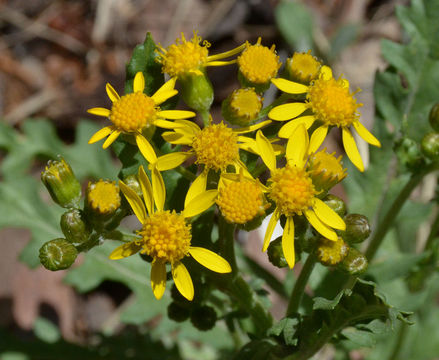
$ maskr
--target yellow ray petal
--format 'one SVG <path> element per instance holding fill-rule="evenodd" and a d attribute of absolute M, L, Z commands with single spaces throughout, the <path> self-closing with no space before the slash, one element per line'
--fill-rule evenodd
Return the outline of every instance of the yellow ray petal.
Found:
<path fill-rule="evenodd" d="M 329 227 L 320 220 L 317 216 L 313 210 L 307 210 L 305 211 L 305 215 L 308 220 L 313 227 L 317 231 L 324 237 L 330 240 L 335 241 L 338 239 L 336 232 Z"/>
<path fill-rule="evenodd" d="M 108 137 L 103 144 L 103 149 L 105 149 L 107 148 L 117 139 L 121 132 L 120 130 L 114 130 Z"/>
<path fill-rule="evenodd" d="M 198 195 L 205 191 L 206 189 L 208 170 L 204 170 L 193 182 L 187 192 L 184 205 L 185 205 L 185 207 Z"/>
<path fill-rule="evenodd" d="M 134 78 L 133 85 L 133 91 L 136 92 L 143 92 L 144 90 L 145 84 L 145 80 L 142 72 L 138 71 L 140 72 L 137 72 Z"/>
<path fill-rule="evenodd" d="M 157 161 L 157 157 L 153 148 L 146 138 L 141 134 L 137 133 L 135 135 L 136 142 L 139 149 L 142 154 L 149 163 L 153 164 Z"/>
<path fill-rule="evenodd" d="M 172 144 L 191 145 L 193 141 L 193 137 L 191 136 L 188 137 L 181 133 L 173 132 L 166 132 L 162 133 L 162 135 L 163 139 L 167 142 L 168 142 Z"/>
<path fill-rule="evenodd" d="M 189 250 L 190 255 L 199 263 L 210 270 L 219 273 L 228 273 L 232 271 L 231 267 L 227 261 L 222 257 L 211 251 L 207 249 L 199 247 L 190 247 Z"/>
<path fill-rule="evenodd" d="M 358 121 L 353 121 L 353 125 L 355 129 L 362 139 L 374 146 L 381 147 L 381 145 L 378 139 L 371 133 L 370 133 L 368 129 Z"/>
<path fill-rule="evenodd" d="M 304 103 L 289 103 L 281 105 L 275 107 L 269 112 L 268 117 L 273 120 L 278 121 L 284 121 L 292 119 L 300 115 L 307 109 L 307 105 Z"/>
<path fill-rule="evenodd" d="M 164 262 L 156 260 L 153 260 L 151 267 L 151 272 L 150 277 L 151 285 L 155 298 L 159 300 L 163 296 L 166 286 L 166 266 Z"/>
<path fill-rule="evenodd" d="M 163 211 L 166 197 L 166 190 L 164 182 L 162 176 L 160 172 L 155 165 L 152 169 L 151 171 L 152 177 L 152 185 L 153 195 L 157 210 L 159 211 Z"/>
<path fill-rule="evenodd" d="M 178 126 L 178 129 L 179 131 L 184 130 L 189 133 L 193 134 L 197 134 L 200 130 L 201 131 L 200 127 L 194 122 L 193 121 L 181 119 L 182 120 L 176 120 L 175 123 L 179 125 L 184 125 L 182 126 Z"/>
<path fill-rule="evenodd" d="M 88 144 L 92 144 L 96 142 L 101 140 L 107 136 L 113 131 L 114 131 L 114 127 L 113 126 L 109 126 L 103 128 L 98 131 L 92 136 L 88 142 Z"/>
<path fill-rule="evenodd" d="M 280 90 L 286 93 L 293 94 L 302 94 L 307 92 L 308 90 L 308 86 L 281 78 L 275 78 L 277 79 L 272 79 L 271 82 Z"/>
<path fill-rule="evenodd" d="M 344 127 L 342 129 L 342 137 L 344 148 L 348 157 L 355 166 L 362 172 L 364 171 L 364 165 L 357 147 L 354 138 L 349 129 L 348 129 Z"/>
<path fill-rule="evenodd" d="M 291 136 L 298 125 L 302 124 L 304 125 L 306 129 L 308 129 L 312 126 L 315 121 L 315 117 L 312 115 L 305 115 L 307 116 L 302 116 L 290 121 L 285 124 L 279 129 L 278 136 L 281 138 L 288 138 Z"/>
<path fill-rule="evenodd" d="M 268 125 L 273 121 L 270 120 L 265 120 L 265 121 L 252 125 L 246 127 L 236 128 L 238 129 L 233 129 L 233 132 L 237 134 L 242 134 L 252 132 L 262 128 Z"/>
<path fill-rule="evenodd" d="M 287 218 L 282 237 L 282 249 L 286 260 L 290 268 L 293 268 L 295 263 L 295 251 L 294 236 L 295 230 L 293 218 L 289 216 Z"/>
<path fill-rule="evenodd" d="M 133 240 L 132 242 L 126 243 L 123 244 L 119 246 L 114 250 L 112 252 L 108 257 L 112 260 L 116 260 L 128 257 L 136 253 L 141 250 L 142 246 L 141 245 L 137 245 Z"/>
<path fill-rule="evenodd" d="M 276 225 L 280 217 L 280 213 L 278 209 L 276 208 L 271 217 L 268 224 L 266 232 L 264 238 L 263 248 L 262 251 L 264 252 L 267 250 Z"/>
<path fill-rule="evenodd" d="M 174 89 L 167 91 L 163 91 L 159 93 L 156 93 L 151 97 L 155 104 L 158 105 L 162 104 L 164 102 L 170 98 L 174 96 L 178 93 L 178 91 Z"/>
<path fill-rule="evenodd" d="M 262 131 L 259 130 L 256 135 L 256 141 L 258 149 L 258 152 L 263 161 L 270 171 L 272 171 L 276 169 L 276 159 L 274 151 L 272 145 L 268 139 L 263 135 Z"/>
<path fill-rule="evenodd" d="M 87 112 L 94 115 L 105 117 L 109 117 L 111 113 L 112 112 L 108 109 L 100 107 L 97 107 L 89 109 L 88 108 Z"/>
<path fill-rule="evenodd" d="M 143 195 L 144 202 L 146 206 L 147 210 L 149 214 L 153 214 L 154 212 L 154 204 L 152 186 L 150 181 L 144 170 L 143 166 L 140 166 L 138 172 L 139 180 L 141 187 Z"/>
<path fill-rule="evenodd" d="M 344 230 L 346 229 L 346 225 L 342 218 L 333 210 L 326 204 L 321 200 L 317 198 L 314 198 L 312 207 L 318 218 L 324 223 L 328 226 L 335 229 Z"/>
<path fill-rule="evenodd" d="M 184 265 L 180 262 L 172 264 L 172 275 L 176 286 L 179 291 L 184 297 L 190 301 L 192 301 L 194 296 L 194 289 L 192 280 L 188 271 Z"/>
<path fill-rule="evenodd" d="M 192 112 L 193 111 L 173 110 L 165 110 L 158 112 L 158 116 L 162 118 L 174 120 L 179 119 L 184 119 L 191 118 L 196 116 L 196 113 Z"/>
<path fill-rule="evenodd" d="M 156 166 L 159 171 L 164 171 L 176 168 L 180 165 L 186 160 L 193 155 L 192 153 L 188 152 L 176 152 L 167 154 L 164 155 L 159 157 L 157 160 Z"/>
<path fill-rule="evenodd" d="M 131 207 L 134 213 L 139 220 L 142 224 L 147 216 L 145 206 L 141 199 L 136 193 L 136 192 L 129 187 L 124 183 L 121 181 L 119 181 L 119 186 L 125 196 Z"/>
<path fill-rule="evenodd" d="M 289 139 L 287 143 L 286 152 L 286 158 L 289 165 L 294 165 L 301 169 L 305 166 L 306 158 L 308 152 L 309 142 L 308 133 L 304 125 L 300 124 L 295 130 L 291 137 Z"/>
<path fill-rule="evenodd" d="M 229 61 L 209 61 L 209 62 L 204 65 L 206 66 L 221 66 L 230 65 L 236 63 L 236 60 L 231 60 Z"/>
<path fill-rule="evenodd" d="M 120 98 L 118 94 L 114 88 L 113 88 L 111 84 L 107 83 L 106 86 L 106 91 L 108 96 L 113 103 L 119 100 Z"/>
<path fill-rule="evenodd" d="M 323 125 L 314 130 L 314 131 L 311 136 L 310 142 L 309 151 L 310 154 L 316 152 L 318 149 L 322 144 L 328 132 L 328 126 L 324 125 Z"/>
<path fill-rule="evenodd" d="M 207 61 L 210 62 L 216 60 L 223 59 L 234 55 L 237 54 L 246 48 L 246 43 L 243 43 L 243 44 L 231 50 L 221 53 L 213 55 L 211 55 L 207 57 Z"/>
<path fill-rule="evenodd" d="M 320 77 L 325 80 L 331 80 L 329 79 L 333 78 L 332 69 L 328 66 L 325 65 L 321 67 L 320 72 Z"/>
<path fill-rule="evenodd" d="M 208 190 L 203 192 L 195 197 L 187 204 L 185 204 L 185 207 L 182 213 L 185 218 L 195 216 L 210 208 L 214 204 L 216 199 L 218 195 L 218 191 L 214 189 L 212 190 Z"/>

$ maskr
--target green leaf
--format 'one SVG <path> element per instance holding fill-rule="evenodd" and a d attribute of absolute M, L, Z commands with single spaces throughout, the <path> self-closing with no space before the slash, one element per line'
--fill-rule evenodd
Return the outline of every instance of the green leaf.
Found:
<path fill-rule="evenodd" d="M 47 343 L 56 343 L 61 337 L 60 332 L 56 325 L 47 319 L 40 317 L 38 317 L 35 321 L 33 325 L 33 330 L 36 336 L 41 340 Z"/>
<path fill-rule="evenodd" d="M 267 333 L 268 336 L 273 336 L 277 337 L 283 334 L 283 340 L 285 344 L 289 346 L 293 346 L 297 345 L 298 341 L 297 336 L 297 328 L 300 322 L 298 318 L 284 318 L 270 328 Z"/>
<path fill-rule="evenodd" d="M 336 58 L 345 48 L 354 43 L 358 36 L 360 32 L 361 28 L 359 24 L 355 24 L 351 23 L 352 24 L 347 24 L 343 25 L 339 28 L 337 30 L 330 40 L 330 48 L 329 52 L 328 57 L 330 61 Z"/>
<path fill-rule="evenodd" d="M 357 347 L 370 347 L 374 346 L 376 342 L 375 335 L 372 333 L 368 331 L 359 330 L 353 327 L 349 327 L 341 331 L 341 334 L 348 339 L 356 344 Z"/>

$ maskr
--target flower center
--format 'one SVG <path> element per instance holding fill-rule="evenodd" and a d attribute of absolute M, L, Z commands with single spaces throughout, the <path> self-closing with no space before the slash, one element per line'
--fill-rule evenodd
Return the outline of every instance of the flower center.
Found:
<path fill-rule="evenodd" d="M 299 82 L 307 84 L 312 80 L 316 79 L 319 73 L 321 67 L 321 63 L 315 57 L 311 55 L 311 49 L 306 53 L 294 53 L 291 59 L 287 60 L 286 67 L 290 74 L 293 79 Z"/>
<path fill-rule="evenodd" d="M 307 94 L 308 105 L 317 117 L 321 121 L 328 125 L 334 125 L 338 127 L 343 126 L 349 126 L 360 116 L 357 112 L 357 108 L 363 105 L 357 103 L 355 98 L 353 97 L 354 93 L 350 93 L 345 80 L 341 79 L 336 80 L 333 78 L 326 80 L 321 78 L 314 81 Z"/>
<path fill-rule="evenodd" d="M 347 176 L 346 170 L 343 166 L 341 160 L 341 155 L 337 158 L 335 157 L 335 153 L 330 154 L 325 151 L 326 149 L 313 154 L 309 157 L 308 170 L 311 175 L 314 184 L 318 189 L 322 189 L 327 190 L 331 188 L 336 184 L 342 180 Z"/>
<path fill-rule="evenodd" d="M 188 254 L 191 240 L 191 225 L 186 223 L 184 217 L 178 213 L 167 211 L 162 211 L 153 214 L 145 219 L 142 229 L 137 233 L 142 236 L 143 244 L 143 248 L 142 252 L 156 259 L 166 262 L 173 263 L 179 261 Z"/>
<path fill-rule="evenodd" d="M 207 62 L 208 52 L 208 48 L 210 45 L 206 40 L 201 47 L 199 43 L 203 40 L 195 33 L 193 38 L 189 41 L 187 41 L 182 33 L 181 39 L 177 39 L 175 44 L 170 45 L 167 50 L 159 45 L 158 47 L 160 51 L 157 61 L 162 64 L 162 71 L 170 75 L 171 77 L 184 75 L 184 74 L 198 70 L 201 67 Z"/>
<path fill-rule="evenodd" d="M 89 183 L 87 191 L 87 201 L 89 206 L 95 211 L 103 215 L 112 214 L 115 210 L 119 208 L 121 203 L 121 199 L 119 191 L 119 187 L 113 182 L 102 180 L 97 181 L 99 182 L 93 183 Z"/>
<path fill-rule="evenodd" d="M 296 214 L 301 215 L 303 211 L 311 207 L 313 199 L 316 193 L 314 186 L 310 177 L 304 169 L 300 169 L 294 166 L 287 165 L 283 168 L 277 169 L 272 173 L 269 196 L 273 200 L 274 200 L 281 213 L 287 216 L 291 216 Z"/>
<path fill-rule="evenodd" d="M 274 45 L 270 48 L 260 45 L 260 38 L 255 45 L 249 45 L 237 59 L 239 69 L 243 76 L 252 83 L 257 84 L 264 84 L 266 83 L 276 76 L 281 64 L 279 61 L 279 56 L 276 55 Z"/>
<path fill-rule="evenodd" d="M 237 135 L 223 123 L 217 124 L 209 125 L 195 135 L 192 146 L 196 154 L 198 164 L 204 164 L 207 168 L 217 170 L 224 170 L 229 165 L 233 164 L 239 157 L 239 149 L 237 141 Z"/>
<path fill-rule="evenodd" d="M 220 209 L 222 214 L 226 220 L 232 223 L 243 224 L 264 213 L 265 208 L 262 190 L 258 184 L 247 180 L 241 180 L 243 181 L 230 183 L 223 188 L 220 188 L 219 196 L 216 202 Z"/>
<path fill-rule="evenodd" d="M 122 96 L 119 100 L 113 103 L 110 116 L 110 119 L 117 128 L 125 132 L 133 132 L 140 131 L 145 127 L 152 124 L 156 116 L 156 110 L 154 101 L 148 96 L 141 92 L 136 92 Z"/>
<path fill-rule="evenodd" d="M 230 101 L 230 109 L 234 112 L 235 116 L 241 120 L 241 125 L 244 126 L 256 118 L 260 111 L 262 107 L 262 97 L 255 92 L 253 88 L 237 89 L 231 94 Z"/>

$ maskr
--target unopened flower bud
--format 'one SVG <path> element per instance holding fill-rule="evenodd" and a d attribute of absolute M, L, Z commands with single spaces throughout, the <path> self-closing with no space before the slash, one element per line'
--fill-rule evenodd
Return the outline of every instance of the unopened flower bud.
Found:
<path fill-rule="evenodd" d="M 203 305 L 205 306 L 196 307 L 192 312 L 191 317 L 191 323 L 198 329 L 202 331 L 206 331 L 211 329 L 214 327 L 217 320 L 217 315 L 215 309 L 210 306 Z"/>
<path fill-rule="evenodd" d="M 47 242 L 40 248 L 39 252 L 39 256 L 41 264 L 47 269 L 53 271 L 61 270 L 69 268 L 75 261 L 78 253 L 76 247 L 65 239 L 59 238 Z"/>
<path fill-rule="evenodd" d="M 429 122 L 431 126 L 434 130 L 439 132 L 439 103 L 436 103 L 431 109 L 430 113 L 429 114 Z"/>
<path fill-rule="evenodd" d="M 308 163 L 308 170 L 311 175 L 313 183 L 317 190 L 327 191 L 340 182 L 347 176 L 347 172 L 342 163 L 342 156 L 336 157 L 335 152 L 330 154 L 324 149 L 311 155 L 310 155 Z"/>
<path fill-rule="evenodd" d="M 90 232 L 86 223 L 83 217 L 83 213 L 77 209 L 72 209 L 62 214 L 60 222 L 61 228 L 66 240 L 73 244 L 81 252 L 83 245 L 87 243 L 90 235 Z"/>
<path fill-rule="evenodd" d="M 81 187 L 79 182 L 76 178 L 69 164 L 62 158 L 59 160 L 49 160 L 45 169 L 41 174 L 41 179 L 49 192 L 52 198 L 56 203 L 65 208 L 73 208 L 78 207 L 81 195 Z"/>
<path fill-rule="evenodd" d="M 86 201 L 87 209 L 91 211 L 91 213 L 99 217 L 108 217 L 114 214 L 116 210 L 120 207 L 121 201 L 120 193 L 119 188 L 113 180 L 113 182 L 105 180 L 100 180 L 97 182 L 90 182 L 88 185 L 86 195 Z"/>
<path fill-rule="evenodd" d="M 429 159 L 433 161 L 435 161 L 439 160 L 439 133 L 430 133 L 426 135 L 425 135 L 421 142 L 421 150 L 424 155 Z"/>
<path fill-rule="evenodd" d="M 234 125 L 247 126 L 258 117 L 259 113 L 262 108 L 263 102 L 263 98 L 255 92 L 254 88 L 244 88 L 233 91 L 232 93 L 227 99 L 223 101 L 222 108 L 222 114 L 225 120 Z"/>
<path fill-rule="evenodd" d="M 288 264 L 284 256 L 284 254 L 282 248 L 282 237 L 278 237 L 269 244 L 267 251 L 268 258 L 270 262 L 270 263 L 279 268 L 283 268 L 288 266 Z"/>
<path fill-rule="evenodd" d="M 348 255 L 349 247 L 340 236 L 337 241 L 333 241 L 325 238 L 320 238 L 316 250 L 316 254 L 319 262 L 326 266 L 334 266 L 340 263 Z"/>
<path fill-rule="evenodd" d="M 424 165 L 424 160 L 418 143 L 410 138 L 405 137 L 395 142 L 395 151 L 401 164 L 407 167 L 407 169 L 412 170 L 412 171 L 417 169 Z"/>
<path fill-rule="evenodd" d="M 191 313 L 191 309 L 183 306 L 178 303 L 175 302 L 171 302 L 168 306 L 167 311 L 169 319 L 170 319 L 176 322 L 182 322 L 186 320 L 190 317 Z"/>
<path fill-rule="evenodd" d="M 180 93 L 185 103 L 191 108 L 197 111 L 197 112 L 204 113 L 208 112 L 212 104 L 214 97 L 213 87 L 204 70 L 200 70 L 200 74 L 190 73 L 186 74 L 179 78 L 181 85 L 181 89 Z"/>
<path fill-rule="evenodd" d="M 123 182 L 134 191 L 135 191 L 138 196 L 141 197 L 143 196 L 142 191 L 140 184 L 136 175 L 132 174 L 133 175 L 129 175 L 123 179 Z"/>
<path fill-rule="evenodd" d="M 344 201 L 340 198 L 332 194 L 328 194 L 323 200 L 325 203 L 327 205 L 333 210 L 340 216 L 343 217 L 346 213 L 346 205 Z"/>
<path fill-rule="evenodd" d="M 347 272 L 352 275 L 358 275 L 366 271 L 368 265 L 368 261 L 366 257 L 359 251 L 353 247 L 350 247 L 347 255 L 344 259 L 339 265 L 340 269 Z"/>
<path fill-rule="evenodd" d="M 292 57 L 287 59 L 285 66 L 286 73 L 288 78 L 293 81 L 301 83 L 307 85 L 318 77 L 322 64 L 315 56 L 311 55 L 311 49 L 306 53 L 299 53 L 295 52 Z"/>
<path fill-rule="evenodd" d="M 347 214 L 344 218 L 346 225 L 346 229 L 342 235 L 345 241 L 352 244 L 355 243 L 361 243 L 369 237 L 371 230 L 369 222 L 366 216 L 359 214 Z"/>

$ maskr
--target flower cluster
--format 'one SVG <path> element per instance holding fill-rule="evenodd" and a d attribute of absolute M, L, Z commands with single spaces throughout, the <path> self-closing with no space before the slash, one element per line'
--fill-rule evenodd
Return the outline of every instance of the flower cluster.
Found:
<path fill-rule="evenodd" d="M 194 285 L 187 266 L 187 258 L 191 257 L 208 269 L 218 273 L 234 272 L 234 261 L 221 246 L 221 241 L 193 244 L 193 227 L 191 223 L 213 206 L 217 206 L 215 216 L 225 223 L 247 230 L 259 226 L 264 218 L 271 214 L 261 249 L 268 250 L 275 226 L 279 221 L 284 225 L 280 248 L 287 265 L 293 269 L 298 252 L 306 251 L 306 246 L 297 243 L 307 232 L 320 239 L 314 249 L 323 263 L 332 266 L 344 259 L 348 248 L 341 238 L 347 226 L 329 194 L 330 190 L 347 176 L 341 157 L 320 148 L 331 128 L 341 128 L 344 148 L 349 159 L 361 172 L 365 169 L 352 133 L 353 128 L 366 142 L 379 147 L 379 141 L 361 124 L 358 109 L 362 104 L 358 103 L 345 78 L 334 78 L 331 69 L 310 53 L 294 53 L 285 63 L 284 69 L 274 46 L 265 47 L 260 37 L 254 45 L 247 42 L 229 51 L 214 55 L 209 54 L 210 44 L 196 33 L 189 42 L 184 36 L 168 47 L 156 46 L 153 56 L 160 69 L 170 79 L 151 95 L 144 76 L 151 76 L 146 69 L 140 69 L 133 78 L 133 92 L 120 96 L 109 83 L 105 88 L 112 103 L 111 108 L 95 107 L 87 112 L 107 118 L 111 123 L 93 135 L 89 141 L 90 145 L 105 138 L 103 149 L 117 141 L 137 147 L 148 167 L 138 164 L 135 173 L 116 182 L 101 180 L 88 186 L 84 214 L 95 214 L 92 229 L 103 238 L 119 224 L 121 219 L 133 212 L 141 224 L 132 236 L 110 254 L 110 259 L 116 260 L 140 253 L 151 265 L 150 279 L 154 295 L 158 299 L 164 295 L 168 269 L 178 291 L 188 300 L 194 299 Z M 207 73 L 207 67 L 235 65 L 240 88 L 236 89 L 222 102 L 222 118 L 211 119 L 210 109 L 214 96 L 214 90 Z M 177 190 L 184 193 L 184 208 L 165 207 L 167 190 L 164 179 L 170 172 L 183 174 L 192 183 Z M 264 104 L 264 93 L 272 85 L 280 91 L 280 95 L 272 104 Z M 170 109 L 168 100 L 179 93 L 188 110 Z M 166 146 L 157 144 L 157 135 Z M 133 157 L 124 162 L 135 163 Z M 100 220 L 105 222 L 103 226 L 96 225 Z"/>

